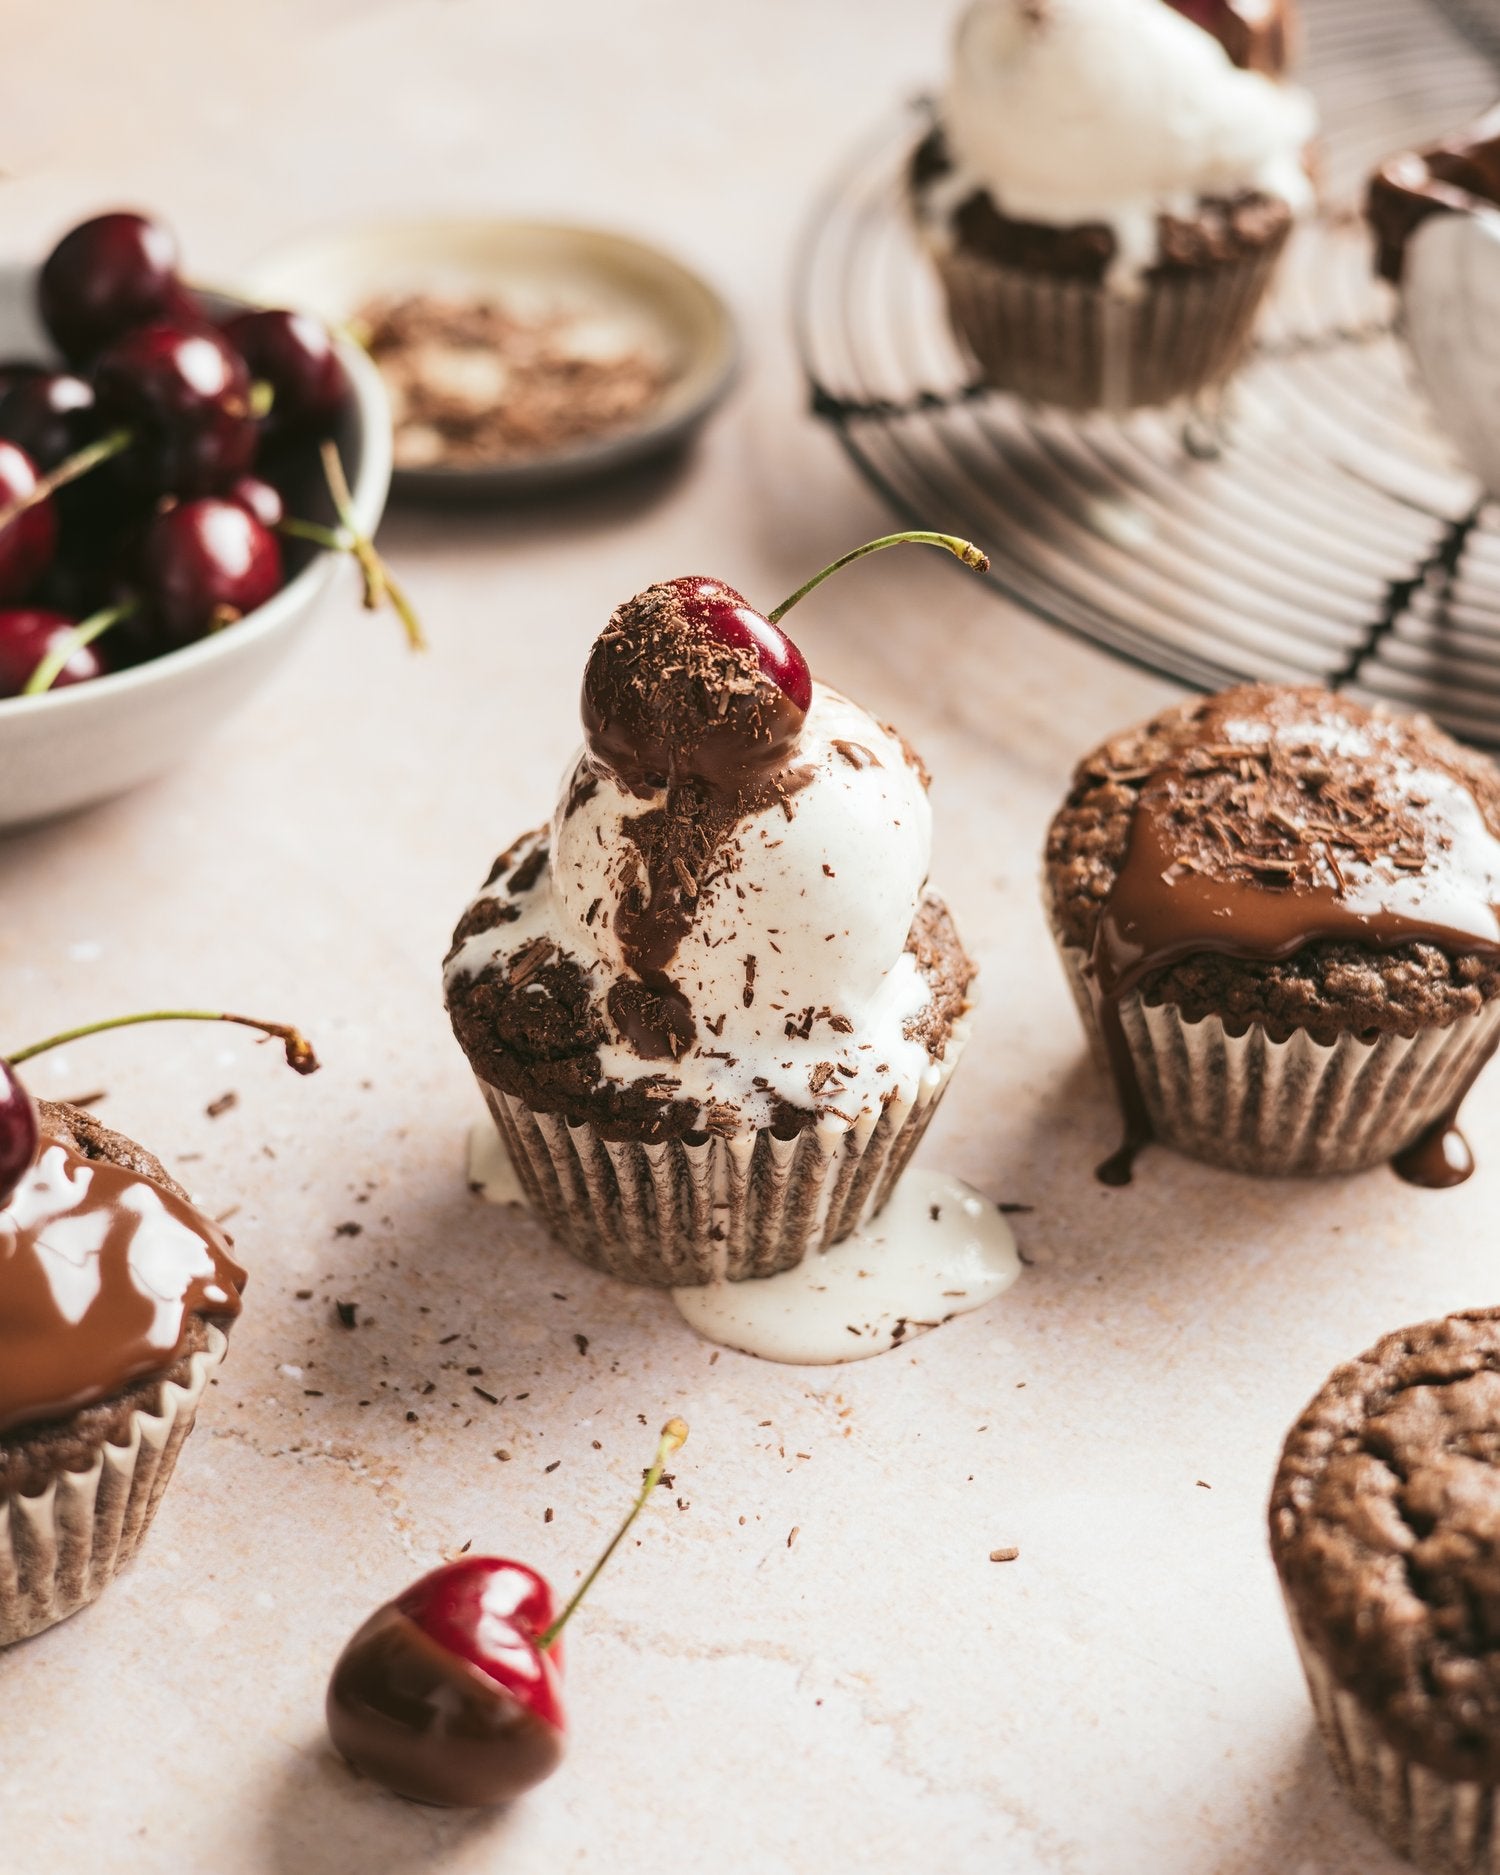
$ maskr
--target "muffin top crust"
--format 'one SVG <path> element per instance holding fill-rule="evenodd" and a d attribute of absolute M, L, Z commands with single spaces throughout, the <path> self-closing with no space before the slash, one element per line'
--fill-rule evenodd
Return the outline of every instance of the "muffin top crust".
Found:
<path fill-rule="evenodd" d="M 1287 1437 L 1270 1504 L 1270 1543 L 1288 1599 L 1307 1644 L 1363 1706 L 1392 1745 L 1448 1779 L 1500 1781 L 1500 1311 L 1488 1308 L 1397 1331 L 1331 1375 Z"/>
<path fill-rule="evenodd" d="M 1500 990 L 1500 772 L 1424 720 L 1370 709 L 1319 687 L 1249 686 L 1179 705 L 1086 756 L 1047 837 L 1046 886 L 1060 941 L 1085 952 L 1104 994 L 1136 988 L 1148 1002 L 1175 1004 L 1189 1022 L 1214 1014 L 1231 1025 L 1261 1022 L 1279 1040 L 1299 1028 L 1326 1042 L 1346 1033 L 1411 1035 L 1473 1013 Z"/>

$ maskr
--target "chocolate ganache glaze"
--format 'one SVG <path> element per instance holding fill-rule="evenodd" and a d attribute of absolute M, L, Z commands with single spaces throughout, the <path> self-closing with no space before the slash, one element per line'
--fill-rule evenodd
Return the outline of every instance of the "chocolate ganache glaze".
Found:
<path fill-rule="evenodd" d="M 231 1258 L 229 1238 L 195 1208 L 151 1178 L 106 1160 L 86 1157 L 73 1146 L 43 1134 L 34 1164 L 0 1218 L 0 1435 L 62 1417 L 120 1392 L 133 1381 L 170 1368 L 194 1315 L 225 1323 L 238 1315 L 246 1274 Z"/>
<path fill-rule="evenodd" d="M 1326 691 L 1249 686 L 1209 699 L 1099 753 L 1081 767 L 1072 802 L 1055 827 L 1050 856 L 1058 863 L 1060 825 L 1093 791 L 1100 800 L 1123 789 L 1131 798 L 1126 849 L 1094 917 L 1087 974 L 1125 1120 L 1126 1142 L 1098 1171 L 1105 1183 L 1128 1183 L 1133 1156 L 1152 1133 L 1119 1018 L 1120 999 L 1139 988 L 1150 1000 L 1172 968 L 1211 955 L 1271 966 L 1343 945 L 1384 954 L 1426 944 L 1451 959 L 1500 961 L 1500 845 L 1471 784 L 1473 759 L 1423 723 L 1372 712 Z M 1466 1176 L 1471 1164 L 1454 1128 L 1455 1108 L 1400 1156 L 1395 1168 L 1415 1183 L 1449 1184 Z M 1320 1041 L 1334 1041 L 1341 1023 L 1310 1001 L 1307 1020 L 1288 1021 L 1269 1008 L 1224 1016 L 1231 1033 L 1259 1018 L 1273 1031 L 1307 1026 Z M 1378 1011 L 1355 1009 L 1354 1033 L 1375 1032 Z M 1200 1019 L 1189 997 L 1175 996 L 1188 1020 Z"/>
<path fill-rule="evenodd" d="M 731 833 L 746 816 L 792 796 L 808 780 L 808 771 L 789 766 L 811 699 L 811 676 L 784 636 L 733 590 L 713 579 L 691 577 L 653 585 L 617 609 L 593 648 L 584 677 L 582 711 L 586 750 L 594 768 L 612 775 L 632 794 L 664 800 L 623 824 L 637 857 L 638 881 L 616 910 L 615 930 L 632 975 L 619 977 L 608 995 L 608 1012 L 621 1033 L 644 1059 L 678 1059 L 695 1040 L 696 1026 L 689 1002 L 668 971 Z"/>
<path fill-rule="evenodd" d="M 1376 237 L 1378 270 L 1390 281 L 1400 284 L 1410 239 L 1424 222 L 1437 214 L 1489 212 L 1500 209 L 1500 110 L 1498 106 L 1472 127 L 1422 151 L 1403 153 L 1384 162 L 1371 180 L 1366 211 Z"/>

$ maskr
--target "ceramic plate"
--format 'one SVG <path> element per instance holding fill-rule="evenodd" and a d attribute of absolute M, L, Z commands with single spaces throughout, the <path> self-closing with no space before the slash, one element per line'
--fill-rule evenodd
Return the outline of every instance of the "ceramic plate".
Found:
<path fill-rule="evenodd" d="M 575 226 L 503 220 L 415 220 L 352 228 L 299 243 L 270 255 L 240 285 L 247 295 L 263 302 L 302 306 L 336 322 L 344 322 L 372 297 L 420 292 L 454 298 L 490 295 L 523 311 L 559 308 L 603 315 L 630 342 L 662 358 L 670 379 L 661 397 L 630 428 L 550 453 L 483 465 L 397 468 L 392 486 L 397 495 L 459 500 L 495 499 L 561 487 L 660 454 L 685 440 L 723 397 L 734 374 L 738 347 L 732 318 L 724 302 L 704 281 L 661 251 L 619 234 Z"/>

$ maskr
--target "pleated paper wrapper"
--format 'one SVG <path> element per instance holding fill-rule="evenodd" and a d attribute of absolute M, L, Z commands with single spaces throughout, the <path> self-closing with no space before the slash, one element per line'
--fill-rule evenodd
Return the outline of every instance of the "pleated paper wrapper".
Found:
<path fill-rule="evenodd" d="M 673 1286 L 770 1276 L 834 1245 L 881 1208 L 933 1117 L 967 1037 L 963 1024 L 949 1035 L 944 1060 L 930 1064 L 917 1088 L 851 1124 L 827 1119 L 792 1139 L 779 1139 L 767 1128 L 732 1136 L 648 1143 L 606 1141 L 593 1126 L 534 1111 L 480 1079 L 479 1084 L 530 1204 L 562 1245 L 591 1266 L 640 1285 Z"/>
<path fill-rule="evenodd" d="M 1037 403 L 1071 410 L 1119 412 L 1199 398 L 1223 385 L 1241 363 L 1250 346 L 1257 314 L 1273 279 L 1286 240 L 1285 233 L 1253 254 L 1199 271 L 1142 279 L 1136 293 L 1008 265 L 950 247 L 934 252 L 955 332 L 972 354 L 987 384 Z"/>
<path fill-rule="evenodd" d="M 209 1326 L 209 1347 L 191 1357 L 189 1384 L 163 1381 L 153 1410 L 138 1409 L 131 1417 L 128 1443 L 104 1445 L 88 1470 L 61 1473 L 37 1496 L 13 1492 L 0 1497 L 0 1647 L 35 1635 L 93 1602 L 135 1556 L 168 1483 L 210 1377 L 221 1363 L 228 1344 L 221 1330 Z"/>
<path fill-rule="evenodd" d="M 1500 1841 L 1495 1832 L 1496 1791 L 1491 1785 L 1446 1778 L 1400 1751 L 1383 1736 L 1353 1694 L 1340 1686 L 1301 1628 L 1288 1597 L 1288 1612 L 1324 1745 L 1336 1777 L 1349 1801 L 1395 1850 L 1427 1875 L 1496 1875 L 1500 1870 Z"/>
<path fill-rule="evenodd" d="M 1370 1042 L 1352 1034 L 1326 1045 L 1299 1031 L 1278 1042 L 1259 1023 L 1233 1034 L 1214 1016 L 1188 1023 L 1172 1005 L 1151 1006 L 1132 993 L 1118 1004 L 1121 1025 L 1155 1138 L 1164 1145 L 1216 1165 L 1266 1176 L 1351 1174 L 1387 1163 L 1453 1110 L 1500 1040 L 1500 1000 L 1445 1027 L 1427 1028 L 1411 1038 L 1385 1033 Z M 1107 1063 L 1084 952 L 1062 945 L 1063 961 L 1098 1059 Z"/>

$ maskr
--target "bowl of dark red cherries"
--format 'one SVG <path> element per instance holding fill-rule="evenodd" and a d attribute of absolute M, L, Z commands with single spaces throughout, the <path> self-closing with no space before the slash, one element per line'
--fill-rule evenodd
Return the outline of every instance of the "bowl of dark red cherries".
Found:
<path fill-rule="evenodd" d="M 346 557 L 358 567 L 367 606 L 390 605 L 416 645 L 421 633 L 403 592 L 370 541 L 385 504 L 391 469 L 391 419 L 376 367 L 352 340 L 300 310 L 254 306 L 186 283 L 171 230 L 149 215 L 111 211 L 72 228 L 39 266 L 0 264 L 0 829 L 14 828 L 102 801 L 168 769 L 249 695 L 293 646 Z"/>

